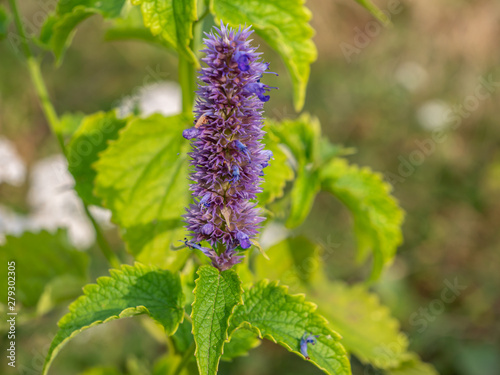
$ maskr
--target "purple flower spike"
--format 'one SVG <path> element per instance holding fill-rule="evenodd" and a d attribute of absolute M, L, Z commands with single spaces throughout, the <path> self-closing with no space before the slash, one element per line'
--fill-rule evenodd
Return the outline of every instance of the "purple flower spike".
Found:
<path fill-rule="evenodd" d="M 185 217 L 191 240 L 186 242 L 187 246 L 201 250 L 212 260 L 212 264 L 220 270 L 225 270 L 241 262 L 243 256 L 241 252 L 251 247 L 251 239 L 257 235 L 260 223 L 264 220 L 256 206 L 255 197 L 262 191 L 260 187 L 262 166 L 269 162 L 270 154 L 264 150 L 261 141 L 264 135 L 262 114 L 263 102 L 268 100 L 269 96 L 264 94 L 272 89 L 259 81 L 270 65 L 259 60 L 259 54 L 247 39 L 252 33 L 250 28 L 234 30 L 221 24 L 220 28 L 214 28 L 214 32 L 206 35 L 204 52 L 207 56 L 201 60 L 207 65 L 200 70 L 198 96 L 196 103 L 194 128 L 184 131 L 192 140 L 191 165 L 193 169 L 190 177 L 193 182 L 190 188 L 196 203 L 191 204 Z M 204 241 L 209 244 L 211 249 L 199 245 Z"/>
<path fill-rule="evenodd" d="M 199 135 L 200 131 L 198 128 L 193 127 L 191 128 L 185 129 L 182 134 L 185 139 L 189 140 L 193 138 L 195 138 Z"/>

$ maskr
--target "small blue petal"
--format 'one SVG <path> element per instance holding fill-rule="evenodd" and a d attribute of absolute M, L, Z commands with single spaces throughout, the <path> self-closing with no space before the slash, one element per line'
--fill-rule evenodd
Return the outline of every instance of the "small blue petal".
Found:
<path fill-rule="evenodd" d="M 200 132 L 200 130 L 194 127 L 186 129 L 183 132 L 183 136 L 184 138 L 189 140 L 198 136 Z"/>
<path fill-rule="evenodd" d="M 237 140 L 236 139 L 235 144 L 236 148 L 241 152 L 245 153 L 245 154 L 250 160 L 250 154 L 248 150 L 247 146 L 244 145 L 241 141 Z"/>
<path fill-rule="evenodd" d="M 262 153 L 263 154 L 266 156 L 267 160 L 262 164 L 261 163 L 262 168 L 264 168 L 270 165 L 269 161 L 272 159 L 273 159 L 273 155 L 272 151 L 268 150 L 263 150 Z"/>
<path fill-rule="evenodd" d="M 200 206 L 202 205 L 206 207 L 210 207 L 210 203 L 207 201 L 209 201 L 211 197 L 211 193 L 206 193 L 199 202 Z"/>
<path fill-rule="evenodd" d="M 230 183 L 235 182 L 237 182 L 239 179 L 240 178 L 239 167 L 235 165 L 232 170 L 232 177 L 230 181 L 229 181 Z"/>
<path fill-rule="evenodd" d="M 234 58 L 237 63 L 240 70 L 243 71 L 248 71 L 250 68 L 250 60 L 248 55 L 239 51 L 234 54 Z"/>
<path fill-rule="evenodd" d="M 251 243 L 248 236 L 244 233 L 240 231 L 236 233 L 236 239 L 239 241 L 240 245 L 243 249 L 247 249 L 251 247 Z"/>
<path fill-rule="evenodd" d="M 317 341 L 316 342 L 316 338 L 320 336 L 318 335 L 313 335 L 309 334 L 309 336 L 306 331 L 300 341 L 300 350 L 301 352 L 307 360 L 310 360 L 307 349 L 307 345 L 310 344 L 315 345 Z"/>

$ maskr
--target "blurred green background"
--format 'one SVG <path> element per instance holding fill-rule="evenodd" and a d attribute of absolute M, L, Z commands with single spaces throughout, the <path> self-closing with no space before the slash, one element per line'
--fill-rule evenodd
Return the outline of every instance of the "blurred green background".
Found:
<path fill-rule="evenodd" d="M 496 111 L 500 102 L 500 2 L 484 1 L 375 2 L 390 13 L 394 28 L 381 28 L 366 11 L 351 0 L 309 0 L 319 57 L 312 67 L 305 110 L 319 118 L 324 132 L 332 141 L 358 150 L 349 160 L 383 173 L 394 186 L 394 193 L 407 214 L 404 226 L 404 242 L 393 265 L 374 288 L 400 321 L 411 342 L 410 348 L 419 353 L 424 361 L 433 363 L 442 375 L 492 375 L 500 373 L 500 149 L 500 128 Z M 155 89 L 144 95 L 143 85 L 165 81 L 175 82 L 177 75 L 176 58 L 159 48 L 134 41 L 104 41 L 106 26 L 99 17 L 92 17 L 80 27 L 62 65 L 56 68 L 50 55 L 45 56 L 42 70 L 58 113 L 89 113 L 110 109 L 140 97 L 151 105 L 164 106 L 175 111 L 176 87 L 169 85 L 165 99 L 154 97 Z M 33 169 L 40 161 L 59 153 L 58 146 L 42 114 L 24 64 L 6 40 L 0 46 L 0 138 L 10 141 L 26 168 L 25 178 L 13 183 L 0 183 L 0 233 L 16 232 L 13 223 L 32 210 Z M 78 375 L 90 366 L 109 366 L 130 374 L 148 374 L 152 364 L 165 352 L 165 344 L 150 337 L 140 320 L 127 319 L 84 332 L 68 345 L 56 360 L 51 374 Z M 355 245 L 348 211 L 329 196 L 320 194 L 306 223 L 296 233 L 306 233 L 334 251 L 328 262 L 328 276 L 358 282 L 365 270 L 354 263 Z M 220 374 L 318 374 L 322 373 L 277 345 L 265 342 L 247 356 L 221 365 Z M 66 310 L 64 306 L 18 326 L 18 361 L 26 366 L 19 373 L 36 374 L 58 321 Z M 265 107 L 267 116 L 278 119 L 295 116 L 291 99 L 291 83 L 278 56 L 261 41 L 261 49 L 279 78 L 269 77 L 267 83 L 279 87 Z M 39 31 L 49 1 L 40 0 L 20 3 L 29 34 Z M 448 283 L 458 283 L 462 288 L 454 302 L 437 304 Z M 92 244 L 89 251 L 95 253 L 90 279 L 106 273 L 106 265 Z M 353 358 L 353 373 L 358 374 L 377 374 L 375 370 L 363 367 Z M 118 245 L 118 236 L 112 228 L 106 233 Z"/>

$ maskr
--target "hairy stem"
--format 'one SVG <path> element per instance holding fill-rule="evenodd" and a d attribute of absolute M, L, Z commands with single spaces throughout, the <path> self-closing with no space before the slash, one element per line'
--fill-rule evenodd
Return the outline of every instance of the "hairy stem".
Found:
<path fill-rule="evenodd" d="M 39 63 L 32 54 L 20 16 L 16 0 L 8 0 L 14 16 L 14 21 L 21 40 L 21 48 L 26 59 L 31 79 L 40 102 L 41 107 L 45 117 L 52 131 L 56 136 L 61 149 L 65 156 L 67 154 L 62 134 L 58 131 L 59 119 L 50 99 L 48 93 L 45 83 L 42 76 Z M 101 229 L 89 211 L 87 205 L 82 201 L 85 211 L 95 230 L 97 241 L 101 250 L 108 261 L 113 267 L 117 267 L 121 264 L 103 235 Z"/>

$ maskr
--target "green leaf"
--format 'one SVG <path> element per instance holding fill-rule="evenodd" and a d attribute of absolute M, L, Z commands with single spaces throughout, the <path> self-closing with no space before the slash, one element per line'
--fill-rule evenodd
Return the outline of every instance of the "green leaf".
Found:
<path fill-rule="evenodd" d="M 75 189 L 86 204 L 93 205 L 101 205 L 101 201 L 93 195 L 94 181 L 97 174 L 91 165 L 98 160 L 98 154 L 106 149 L 110 140 L 114 140 L 118 138 L 118 133 L 127 123 L 127 119 L 118 119 L 114 110 L 110 112 L 101 112 L 85 117 L 77 130 L 72 137 L 67 147 L 68 168 L 75 180 Z"/>
<path fill-rule="evenodd" d="M 251 331 L 246 329 L 241 328 L 233 332 L 228 342 L 224 346 L 224 352 L 220 360 L 226 361 L 230 361 L 235 358 L 242 356 L 246 356 L 250 350 L 259 346 L 261 341 L 258 339 L 255 333 Z"/>
<path fill-rule="evenodd" d="M 276 0 L 272 1 L 258 0 L 242 0 L 238 1 L 228 0 L 213 0 L 212 10 L 219 19 L 235 27 L 242 25 L 251 25 L 262 38 L 274 49 L 280 54 L 291 76 L 294 89 L 294 102 L 297 113 L 303 108 L 310 71 L 310 65 L 317 59 L 317 51 L 312 39 L 314 31 L 308 23 L 311 17 L 311 13 L 304 5 L 304 0 Z"/>
<path fill-rule="evenodd" d="M 314 300 L 318 302 L 320 311 L 328 320 L 332 326 L 342 337 L 342 343 L 349 352 L 357 356 L 363 363 L 372 365 L 381 369 L 388 369 L 400 365 L 405 358 L 408 347 L 408 340 L 404 334 L 400 332 L 399 322 L 392 316 L 389 309 L 381 304 L 377 295 L 369 292 L 365 286 L 360 284 L 351 286 L 341 282 L 330 283 L 325 281 L 315 285 L 314 292 L 310 294 Z"/>
<path fill-rule="evenodd" d="M 7 262 L 15 261 L 19 277 L 16 278 L 16 301 L 22 303 L 24 307 L 32 307 L 39 303 L 40 298 L 51 284 L 60 280 L 66 280 L 64 286 L 69 288 L 59 291 L 63 297 L 66 292 L 71 298 L 74 288 L 70 286 L 76 284 L 80 287 L 87 281 L 87 271 L 88 257 L 86 253 L 74 249 L 70 244 L 65 230 L 60 229 L 53 233 L 43 231 L 36 233 L 25 232 L 20 237 L 6 236 L 6 243 L 0 247 L 0 263 L 6 266 L 0 268 L 0 280 L 7 280 Z M 7 301 L 7 287 L 0 289 L 1 302 Z M 59 298 L 51 299 L 50 302 L 58 302 Z"/>
<path fill-rule="evenodd" d="M 358 3 L 371 13 L 373 16 L 383 24 L 387 26 L 391 25 L 391 22 L 389 18 L 370 0 L 354 0 Z"/>
<path fill-rule="evenodd" d="M 321 127 L 318 119 L 306 113 L 294 120 L 286 119 L 280 122 L 276 122 L 271 120 L 266 121 L 269 131 L 278 137 L 279 141 L 286 146 L 294 157 L 298 165 L 306 165 L 319 162 L 321 135 Z"/>
<path fill-rule="evenodd" d="M 271 260 L 267 260 L 260 256 L 255 258 L 255 272 L 257 279 L 261 279 L 266 278 L 275 280 L 279 280 L 290 288 L 294 292 L 304 292 L 304 286 L 313 280 L 320 267 L 320 262 L 319 258 L 320 252 L 320 247 L 303 236 L 299 236 L 286 239 L 270 247 L 266 252 Z"/>
<path fill-rule="evenodd" d="M 54 130 L 58 135 L 65 137 L 72 136 L 76 131 L 85 117 L 85 114 L 80 112 L 75 113 L 64 113 L 60 118 Z"/>
<path fill-rule="evenodd" d="M 159 35 L 170 46 L 178 51 L 199 69 L 199 63 L 195 55 L 189 46 L 193 36 L 193 24 L 197 17 L 196 0 L 132 0 L 132 4 L 140 6 L 143 15 L 144 25 L 150 29 L 153 36 Z"/>
<path fill-rule="evenodd" d="M 10 21 L 11 21 L 10 17 L 6 10 L 4 6 L 0 4 L 0 41 L 6 38 Z"/>
<path fill-rule="evenodd" d="M 264 169 L 264 181 L 261 186 L 263 190 L 263 193 L 258 194 L 257 199 L 260 205 L 264 206 L 283 196 L 286 183 L 294 178 L 294 173 L 288 162 L 286 155 L 279 144 L 279 140 L 277 136 L 272 133 L 267 132 L 264 137 L 265 149 L 273 152 L 273 156 L 269 166 Z"/>
<path fill-rule="evenodd" d="M 313 170 L 303 165 L 297 173 L 297 177 L 291 192 L 291 209 L 286 224 L 287 227 L 292 228 L 299 226 L 306 219 L 312 208 L 316 196 L 320 190 L 320 180 L 319 175 L 316 170 Z"/>
<path fill-rule="evenodd" d="M 276 136 L 279 140 L 290 152 L 294 159 L 293 161 L 296 168 L 296 176 L 291 193 L 291 210 L 288 216 L 286 225 L 291 228 L 296 227 L 305 220 L 311 209 L 316 195 L 320 189 L 320 182 L 316 167 L 321 163 L 321 130 L 319 122 L 316 118 L 311 118 L 308 114 L 304 114 L 297 119 L 278 122 L 268 121 L 269 132 Z"/>
<path fill-rule="evenodd" d="M 113 20 L 110 27 L 106 30 L 104 38 L 105 40 L 110 41 L 124 40 L 133 39 L 142 41 L 175 51 L 172 46 L 165 42 L 165 40 L 159 36 L 154 36 L 149 28 L 144 27 L 143 19 L 140 8 L 136 7 L 131 7 L 124 17 L 118 18 Z"/>
<path fill-rule="evenodd" d="M 56 57 L 56 61 L 60 63 L 66 49 L 69 45 L 74 35 L 76 26 L 89 17 L 95 14 L 99 14 L 105 19 L 118 17 L 125 3 L 125 0 L 108 0 L 104 1 L 98 0 L 68 0 L 66 1 L 59 1 L 55 13 L 49 16 L 44 23 L 40 32 L 39 43 L 44 47 L 51 50 Z"/>
<path fill-rule="evenodd" d="M 321 181 L 322 189 L 330 192 L 343 202 L 350 209 L 354 219 L 354 227 L 358 244 L 358 259 L 361 261 L 365 260 L 370 250 L 373 252 L 373 265 L 371 279 L 375 280 L 379 277 L 384 267 L 392 261 L 397 248 L 402 242 L 401 227 L 404 215 L 396 201 L 390 194 L 391 186 L 385 182 L 380 174 L 372 172 L 369 168 L 360 168 L 354 165 L 349 165 L 345 159 L 334 159 L 321 169 Z"/>
<path fill-rule="evenodd" d="M 308 351 L 311 362 L 328 374 L 351 374 L 349 360 L 345 350 L 340 342 L 340 336 L 328 327 L 326 320 L 316 312 L 316 305 L 306 302 L 303 295 L 290 295 L 285 286 L 279 286 L 277 281 L 270 283 L 266 280 L 262 280 L 243 293 L 243 304 L 237 306 L 231 319 L 231 331 L 241 327 L 251 329 L 258 333 L 259 337 L 268 339 L 283 346 L 288 350 L 303 357 L 300 351 L 300 341 L 305 333 L 311 333 L 318 336 L 316 345 L 308 345 Z"/>
<path fill-rule="evenodd" d="M 198 271 L 199 277 L 196 282 L 196 287 L 194 291 L 195 298 L 191 315 L 193 323 L 193 329 L 194 339 L 196 343 L 196 350 L 195 355 L 197 359 L 199 374 L 204 375 L 217 374 L 219 361 L 223 351 L 224 342 L 228 340 L 229 319 L 235 308 L 241 301 L 241 295 L 243 291 L 241 287 L 241 282 L 234 270 L 229 270 L 221 272 L 212 266 L 202 266 Z"/>
<path fill-rule="evenodd" d="M 183 308 L 184 298 L 179 277 L 168 271 L 135 263 L 135 267 L 124 265 L 118 270 L 110 270 L 110 277 L 102 277 L 97 279 L 97 284 L 89 284 L 84 287 L 84 294 L 69 306 L 70 312 L 58 321 L 59 329 L 51 344 L 44 366 L 43 374 L 47 373 L 53 359 L 65 344 L 73 337 L 85 330 L 99 324 L 121 318 L 144 314 L 148 315 L 163 326 L 167 335 L 173 334 L 183 319 Z"/>
<path fill-rule="evenodd" d="M 120 133 L 119 138 L 111 143 L 94 165 L 97 172 L 95 193 L 112 213 L 112 220 L 123 229 L 123 236 L 129 250 L 139 261 L 164 267 L 170 266 L 180 259 L 189 256 L 189 250 L 171 251 L 170 246 L 178 240 L 182 240 L 184 231 L 181 217 L 190 199 L 188 183 L 188 169 L 187 152 L 190 144 L 182 136 L 183 129 L 189 125 L 190 121 L 182 115 L 166 117 L 156 114 L 146 119 L 139 118 L 133 119 Z"/>

